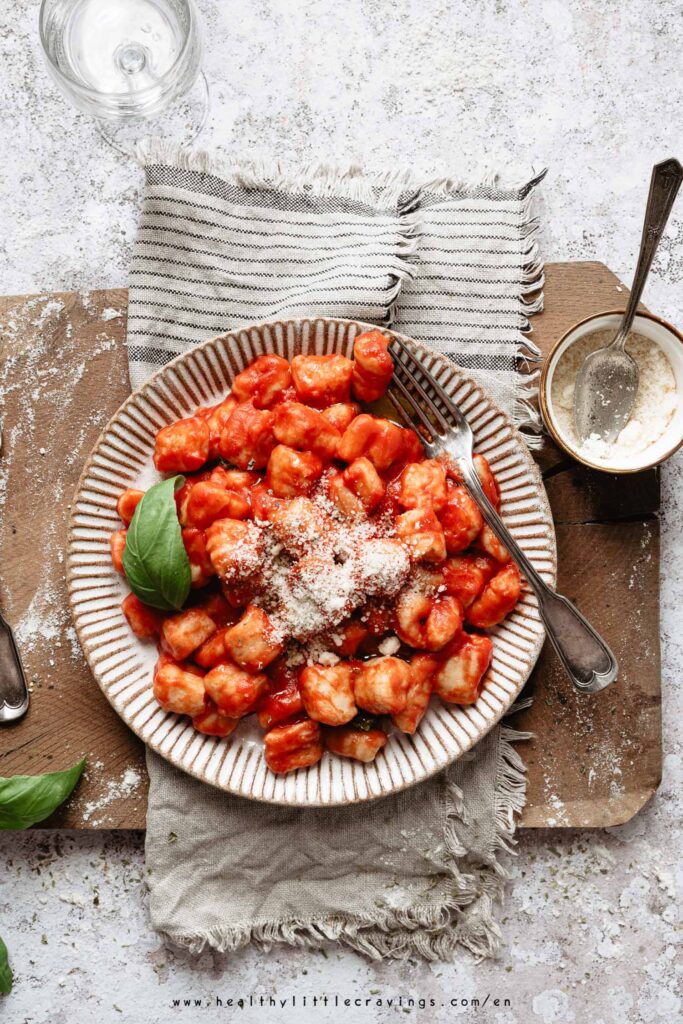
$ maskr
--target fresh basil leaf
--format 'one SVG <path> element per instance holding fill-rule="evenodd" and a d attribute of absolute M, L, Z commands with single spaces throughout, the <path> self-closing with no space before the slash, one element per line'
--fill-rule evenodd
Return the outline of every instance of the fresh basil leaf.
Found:
<path fill-rule="evenodd" d="M 48 817 L 71 794 L 83 771 L 85 764 L 85 758 L 69 769 L 64 771 L 34 776 L 15 776 L 11 778 L 0 778 L 0 830 L 23 830 Z"/>
<path fill-rule="evenodd" d="M 191 584 L 191 572 L 189 560 L 184 546 L 174 498 L 175 491 L 184 484 L 184 476 L 175 476 L 152 486 L 139 502 L 126 535 L 126 542 L 123 553 L 123 564 L 128 584 L 137 597 L 146 604 L 163 611 L 180 610 L 188 596 Z"/>
<path fill-rule="evenodd" d="M 0 936 L 0 994 L 7 994 L 11 991 L 13 982 L 13 974 L 9 964 L 7 947 Z"/>

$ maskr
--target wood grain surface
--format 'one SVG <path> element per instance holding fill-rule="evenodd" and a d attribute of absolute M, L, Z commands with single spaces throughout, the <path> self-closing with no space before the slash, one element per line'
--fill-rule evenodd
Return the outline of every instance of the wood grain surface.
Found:
<path fill-rule="evenodd" d="M 111 709 L 87 669 L 71 624 L 63 579 L 67 515 L 82 465 L 106 421 L 129 393 L 125 348 L 125 290 L 0 298 L 0 411 L 4 432 L 0 472 L 0 604 L 15 630 L 32 691 L 31 711 L 21 722 L 0 728 L 0 775 L 31 774 L 63 768 L 86 755 L 89 767 L 74 796 L 43 827 L 86 828 L 144 828 L 147 784 L 142 746 Z M 620 681 L 595 697 L 577 695 L 565 679 L 554 654 L 547 644 L 527 689 L 535 698 L 532 707 L 516 715 L 513 724 L 536 734 L 519 748 L 529 769 L 528 801 L 520 824 L 527 827 L 605 826 L 627 821 L 649 799 L 659 783 L 661 764 L 659 629 L 659 483 L 657 471 L 617 478 L 579 467 L 548 442 L 538 455 L 557 525 L 561 587 L 603 632 L 620 660 Z M 565 263 L 546 266 L 545 313 L 533 318 L 533 338 L 544 353 L 572 323 L 594 312 L 624 306 L 628 291 L 606 267 L 597 263 Z"/>

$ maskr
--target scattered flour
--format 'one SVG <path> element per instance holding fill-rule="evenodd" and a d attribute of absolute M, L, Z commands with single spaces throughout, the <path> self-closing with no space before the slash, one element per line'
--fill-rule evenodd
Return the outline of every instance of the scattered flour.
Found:
<path fill-rule="evenodd" d="M 100 812 L 118 800 L 129 796 L 141 785 L 142 777 L 137 769 L 127 767 L 119 780 L 109 780 L 106 785 L 104 793 L 100 798 L 85 805 L 82 814 L 83 821 L 92 821 L 93 827 L 105 824 L 106 815 L 102 818 L 94 818 L 93 816 L 96 812 Z"/>
<path fill-rule="evenodd" d="M 38 330 L 42 329 L 52 318 L 61 314 L 64 310 L 64 305 L 62 301 L 57 299 L 52 299 L 43 303 L 42 307 L 38 316 L 31 321 L 31 325 Z M 32 308 L 33 304 L 41 300 L 33 300 L 27 304 L 27 308 Z"/>

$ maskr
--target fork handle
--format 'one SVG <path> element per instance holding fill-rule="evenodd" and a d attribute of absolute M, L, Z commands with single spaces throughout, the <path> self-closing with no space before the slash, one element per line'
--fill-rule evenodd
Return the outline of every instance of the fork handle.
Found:
<path fill-rule="evenodd" d="M 549 637 L 568 675 L 577 689 L 586 693 L 598 693 L 617 678 L 618 662 L 605 642 L 579 611 L 568 599 L 552 590 L 544 581 L 510 533 L 486 495 L 472 463 L 462 460 L 457 463 L 460 474 L 479 507 L 485 521 L 508 551 L 526 578 L 537 598 L 541 617 Z"/>

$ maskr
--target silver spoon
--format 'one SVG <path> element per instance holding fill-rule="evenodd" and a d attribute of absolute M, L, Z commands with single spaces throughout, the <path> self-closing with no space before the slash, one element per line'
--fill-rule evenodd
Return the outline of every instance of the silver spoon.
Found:
<path fill-rule="evenodd" d="M 639 381 L 639 367 L 624 347 L 631 328 L 650 268 L 676 196 L 683 179 L 683 169 L 678 160 L 671 158 L 654 166 L 652 174 L 639 255 L 628 304 L 616 336 L 610 344 L 589 354 L 579 370 L 574 393 L 574 421 L 579 440 L 583 442 L 593 435 L 608 443 L 614 442 L 627 422 L 635 402 Z"/>

